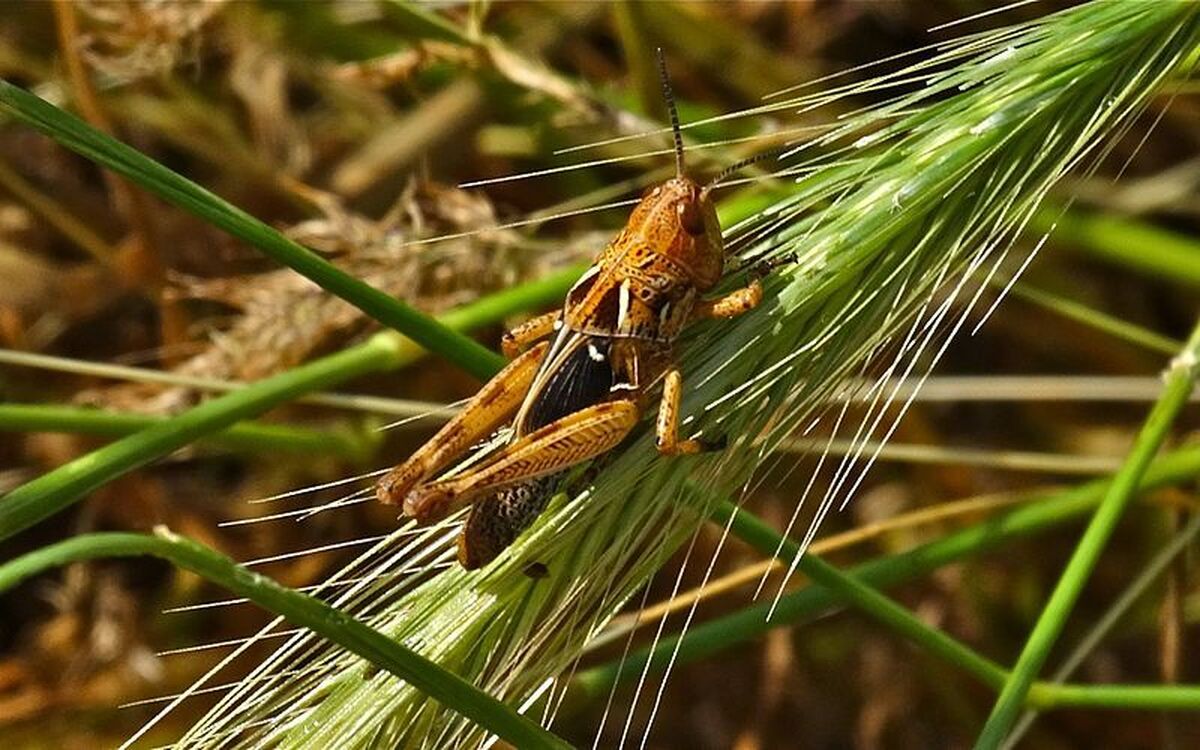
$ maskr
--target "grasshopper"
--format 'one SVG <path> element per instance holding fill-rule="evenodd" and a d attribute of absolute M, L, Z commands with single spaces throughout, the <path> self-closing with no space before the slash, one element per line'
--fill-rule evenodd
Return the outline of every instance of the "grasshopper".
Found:
<path fill-rule="evenodd" d="M 688 323 L 701 319 L 735 317 L 757 306 L 762 298 L 761 268 L 745 287 L 712 299 L 700 296 L 718 283 L 724 270 L 725 250 L 710 190 L 728 175 L 756 158 L 734 165 L 703 187 L 685 175 L 681 131 L 661 49 L 659 69 L 672 127 L 677 175 L 645 192 L 625 226 L 568 292 L 561 309 L 533 318 L 504 335 L 501 348 L 512 361 L 490 381 L 431 440 L 378 481 L 375 495 L 385 504 L 402 504 L 404 513 L 423 523 L 435 522 L 468 505 L 473 505 L 458 540 L 460 563 L 469 570 L 488 564 L 541 513 L 566 469 L 606 454 L 622 442 L 638 423 L 652 391 L 662 384 L 655 426 L 657 450 L 668 457 L 722 448 L 719 442 L 680 438 L 678 426 L 684 379 L 673 358 L 673 344 Z M 448 477 L 434 478 L 468 449 L 507 424 L 512 429 L 506 443 Z"/>

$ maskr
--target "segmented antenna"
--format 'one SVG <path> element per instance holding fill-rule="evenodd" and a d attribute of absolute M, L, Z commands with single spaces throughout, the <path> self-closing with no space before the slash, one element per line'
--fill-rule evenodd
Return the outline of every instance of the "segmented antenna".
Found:
<path fill-rule="evenodd" d="M 657 59 L 664 98 L 667 106 L 673 134 L 677 171 L 677 177 L 683 177 L 684 151 L 679 120 L 663 51 L 660 46 L 657 50 Z"/>
<path fill-rule="evenodd" d="M 727 167 L 705 185 L 701 192 L 704 197 L 712 190 L 719 186 L 722 182 L 737 172 L 746 167 L 771 157 L 781 154 L 794 147 L 787 144 L 772 148 L 741 160 Z"/>

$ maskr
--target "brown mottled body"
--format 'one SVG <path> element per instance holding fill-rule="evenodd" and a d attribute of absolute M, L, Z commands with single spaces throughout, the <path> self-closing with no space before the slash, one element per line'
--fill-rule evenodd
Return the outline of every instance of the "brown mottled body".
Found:
<path fill-rule="evenodd" d="M 673 107 L 679 175 L 646 192 L 624 228 L 568 293 L 561 309 L 535 318 L 504 336 L 503 349 L 514 361 L 482 389 L 431 441 L 379 481 L 376 495 L 384 503 L 402 503 L 405 513 L 422 522 L 432 522 L 470 504 L 472 509 L 459 540 L 459 560 L 467 568 L 481 567 L 501 552 L 541 513 L 565 469 L 607 453 L 619 444 L 637 424 L 653 387 L 664 385 L 656 419 L 657 448 L 663 455 L 694 454 L 717 446 L 694 439 L 679 439 L 678 428 L 683 379 L 673 362 L 673 344 L 685 326 L 695 319 L 732 317 L 757 306 L 763 293 L 757 277 L 745 287 L 715 299 L 700 299 L 721 280 L 725 253 L 719 224 L 709 191 L 682 174 L 682 148 Z M 434 479 L 467 449 L 504 424 L 512 425 L 511 439 L 464 470 Z"/>
<path fill-rule="evenodd" d="M 634 210 L 627 225 L 568 294 L 563 314 L 566 326 L 581 333 L 669 344 L 675 340 L 690 317 L 698 295 L 712 288 L 721 278 L 724 258 L 723 245 L 715 209 L 701 187 L 682 175 L 649 190 Z"/>

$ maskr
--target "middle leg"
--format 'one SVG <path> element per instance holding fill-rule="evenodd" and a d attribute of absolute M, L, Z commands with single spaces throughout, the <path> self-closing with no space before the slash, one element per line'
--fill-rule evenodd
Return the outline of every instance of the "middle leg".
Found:
<path fill-rule="evenodd" d="M 563 310 L 559 309 L 530 319 L 504 334 L 501 341 L 502 352 L 510 359 L 515 358 L 525 346 L 537 340 L 545 337 L 555 330 L 560 323 Z"/>
<path fill-rule="evenodd" d="M 694 454 L 708 451 L 719 450 L 724 447 L 724 440 L 708 441 L 697 439 L 679 440 L 678 428 L 682 390 L 682 377 L 678 368 L 672 368 L 664 375 L 662 396 L 659 406 L 656 423 L 656 443 L 659 452 L 664 455 Z"/>

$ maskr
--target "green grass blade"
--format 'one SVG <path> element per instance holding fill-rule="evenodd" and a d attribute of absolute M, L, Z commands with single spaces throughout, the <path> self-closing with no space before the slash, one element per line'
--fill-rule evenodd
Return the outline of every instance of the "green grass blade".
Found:
<path fill-rule="evenodd" d="M 885 588 L 912 581 L 950 563 L 993 550 L 1007 542 L 1071 520 L 1095 508 L 1111 485 L 1111 479 L 1100 479 L 1042 497 L 1021 508 L 905 552 L 861 564 L 844 573 L 874 588 Z M 691 628 L 685 635 L 662 639 L 654 648 L 632 651 L 624 660 L 587 669 L 576 676 L 573 683 L 591 696 L 605 696 L 615 682 L 639 675 L 648 661 L 652 670 L 664 669 L 677 649 L 675 664 L 694 661 L 759 637 L 775 627 L 794 625 L 847 601 L 843 594 L 818 586 L 810 586 L 782 596 L 769 620 L 770 603 L 754 605 Z M 1155 461 L 1142 479 L 1137 490 L 1143 492 L 1191 480 L 1200 475 L 1200 446 L 1172 452 Z"/>
<path fill-rule="evenodd" d="M 1193 545 L 1200 532 L 1200 515 L 1192 515 L 1183 527 L 1176 532 L 1164 546 L 1160 548 L 1095 622 L 1091 624 L 1086 633 L 1073 644 L 1070 652 L 1052 674 L 1049 683 L 1054 684 L 1065 683 L 1086 661 L 1147 593 L 1150 588 L 1179 557 Z M 1006 750 L 1016 747 L 1040 715 L 1036 708 L 1026 711 L 1010 732 L 1005 745 Z M 1037 683 L 1031 688 L 1028 703 L 1036 701 Z"/>
<path fill-rule="evenodd" d="M 0 565 L 0 593 L 47 569 L 83 560 L 148 555 L 163 558 L 208 580 L 334 642 L 379 668 L 391 673 L 520 748 L 570 749 L 570 745 L 520 714 L 435 663 L 316 598 L 282 586 L 264 576 L 251 572 L 214 550 L 161 528 L 154 536 L 128 533 L 101 533 L 82 535 L 42 548 Z"/>
<path fill-rule="evenodd" d="M 1130 343 L 1161 354 L 1174 355 L 1182 346 L 1182 342 L 1175 340 L 1067 298 L 1018 281 L 1009 288 L 1012 295 L 1054 312 L 1065 318 L 1081 323 Z M 1200 261 L 1200 248 L 1196 257 Z"/>
<path fill-rule="evenodd" d="M 1163 393 L 1146 419 L 1122 468 L 1115 476 L 1036 623 L 976 743 L 976 749 L 989 750 L 1000 747 L 1022 708 L 1027 693 L 1045 662 L 1088 578 L 1123 512 L 1135 494 L 1139 483 L 1168 434 L 1175 418 L 1187 401 L 1194 385 L 1200 348 L 1200 325 L 1198 325 L 1178 358 L 1173 361 Z"/>
<path fill-rule="evenodd" d="M 789 562 L 797 558 L 796 569 L 816 583 L 880 622 L 949 662 L 972 674 L 986 684 L 996 686 L 1002 685 L 1007 674 L 1003 668 L 940 630 L 924 623 L 907 609 L 854 576 L 846 574 L 812 554 L 804 553 L 798 543 L 781 535 L 758 517 L 728 501 L 722 501 L 713 512 L 714 519 L 720 524 L 729 523 L 730 532 L 766 556 Z"/>
<path fill-rule="evenodd" d="M 87 455 L 13 490 L 0 501 L 0 540 L 7 537 L 59 511 L 109 480 L 146 464 L 193 441 L 232 426 L 236 422 L 302 396 L 365 373 L 391 369 L 408 364 L 423 354 L 423 350 L 410 340 L 387 332 L 375 335 L 365 343 L 256 383 L 239 385 L 227 395 L 205 403 L 165 423 L 157 425 Z M 442 315 L 440 324 L 452 330 L 461 330 L 493 322 L 517 311 L 542 305 L 560 296 L 579 274 L 579 268 L 568 268 L 536 281 L 487 296 Z M 482 374 L 489 377 L 495 370 L 489 363 Z"/>
<path fill-rule="evenodd" d="M 240 390 L 202 404 L 164 423 L 148 428 L 68 463 L 13 490 L 0 501 L 0 539 L 4 539 L 58 512 L 115 477 L 146 464 L 197 439 L 226 428 L 243 419 L 261 413 L 302 393 L 326 387 L 362 374 L 387 368 L 395 362 L 398 336 L 391 333 L 380 333 L 359 345 L 276 376 L 251 384 Z"/>
<path fill-rule="evenodd" d="M 1195 238 L 1143 222 L 1118 216 L 1075 210 L 1065 211 L 1046 206 L 1034 216 L 1030 226 L 1031 231 L 1052 232 L 1051 238 L 1058 243 L 1077 248 L 1089 255 L 1169 281 L 1195 286 L 1200 285 L 1200 243 Z"/>
<path fill-rule="evenodd" d="M 813 555 L 804 555 L 796 567 L 816 583 L 935 655 L 973 675 L 986 685 L 997 689 L 1009 683 L 1013 677 L 1009 671 L 938 629 L 927 625 L 905 608 L 854 577 L 847 575 Z M 1200 710 L 1200 687 L 1184 686 L 1105 685 L 1097 686 L 1032 683 L 1022 703 L 1037 705 L 1045 709 L 1079 706 L 1125 709 L 1131 706 L 1164 710 Z M 730 521 L 731 532 L 763 553 L 789 560 L 801 550 L 791 539 L 784 539 L 767 524 L 753 515 L 727 502 L 720 505 L 714 515 L 719 522 Z"/>
<path fill-rule="evenodd" d="M 205 438 L 203 442 L 237 451 L 296 452 L 321 453 L 359 462 L 367 457 L 379 441 L 378 434 L 346 429 L 323 430 L 279 424 L 244 422 Z M 51 404 L 0 404 L 0 431 L 23 432 L 49 432 L 91 435 L 105 437 L 123 437 L 140 430 L 170 422 L 171 417 L 146 414 L 126 413 Z"/>
<path fill-rule="evenodd" d="M 561 302 L 566 293 L 588 267 L 583 264 L 562 269 L 537 280 L 530 281 L 508 290 L 499 291 L 442 314 L 438 319 L 446 326 L 455 330 L 466 330 L 497 321 L 518 311 L 533 309 Z M 492 373 L 499 369 L 498 365 Z"/>
<path fill-rule="evenodd" d="M 837 603 L 849 603 L 973 675 L 985 684 L 999 690 L 1010 677 L 1010 672 L 943 633 L 924 624 L 904 608 L 876 592 L 870 584 L 892 585 L 972 553 L 979 553 L 1017 535 L 1033 532 L 1075 517 L 1094 506 L 1103 498 L 1107 482 L 1092 482 L 978 527 L 974 527 L 902 554 L 868 563 L 844 573 L 810 555 L 797 567 L 818 584 L 782 598 L 770 618 L 771 605 L 755 606 L 695 628 L 682 638 L 662 640 L 652 651 L 636 652 L 616 663 L 587 670 L 576 675 L 571 686 L 591 698 L 607 695 L 617 680 L 642 674 L 648 660 L 653 669 L 692 660 L 763 633 L 770 628 L 793 622 L 801 615 L 813 615 Z M 1025 705 L 1042 710 L 1076 707 L 1121 710 L 1131 708 L 1192 711 L 1200 710 L 1200 687 L 1167 685 L 1077 685 L 1034 682 L 1024 700 Z M 723 524 L 731 521 L 731 532 L 770 557 L 781 549 L 783 559 L 799 550 L 795 542 L 784 540 L 766 523 L 726 502 L 713 513 L 714 521 Z M 1150 467 L 1139 490 L 1191 479 L 1200 471 L 1200 449 L 1191 449 L 1166 456 Z"/>
<path fill-rule="evenodd" d="M 1030 689 L 1027 704 L 1045 710 L 1070 707 L 1127 711 L 1140 710 L 1173 711 L 1195 711 L 1200 709 L 1200 686 L 1178 685 L 1083 685 L 1036 683 Z"/>
<path fill-rule="evenodd" d="M 68 148 L 126 177 L 155 195 L 211 223 L 307 277 L 325 289 L 349 302 L 380 322 L 408 336 L 423 347 L 444 357 L 484 380 L 502 366 L 502 357 L 472 339 L 452 330 L 385 293 L 347 274 L 304 247 L 228 202 L 123 143 L 97 130 L 81 120 L 26 91 L 0 79 L 0 108 Z"/>

